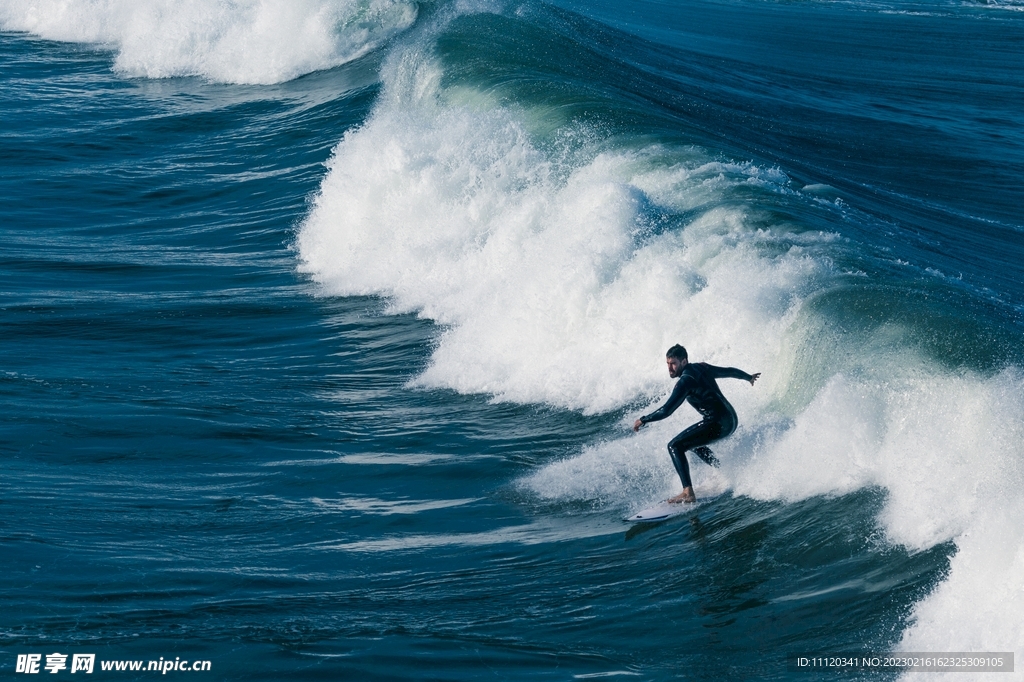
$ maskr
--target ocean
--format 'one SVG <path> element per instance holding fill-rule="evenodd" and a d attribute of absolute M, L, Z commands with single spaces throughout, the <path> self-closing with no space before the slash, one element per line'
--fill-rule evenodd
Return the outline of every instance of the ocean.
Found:
<path fill-rule="evenodd" d="M 635 0 L 436 0 L 0 0 L 0 604 L 0 666 L 5 676 L 93 674 L 110 679 L 574 680 L 1024 679 L 1024 5 L 1018 0 Z M 719 381 L 740 417 L 737 432 L 713 446 L 720 469 L 690 459 L 699 505 L 663 523 L 632 526 L 623 519 L 681 489 L 664 444 L 699 417 L 689 406 L 635 434 L 630 425 L 671 393 L 664 352 L 678 342 L 697 360 L 761 373 L 760 382 Z M 1016 656 L 1016 673 L 914 672 L 889 664 L 801 668 L 795 660 L 920 655 Z"/>

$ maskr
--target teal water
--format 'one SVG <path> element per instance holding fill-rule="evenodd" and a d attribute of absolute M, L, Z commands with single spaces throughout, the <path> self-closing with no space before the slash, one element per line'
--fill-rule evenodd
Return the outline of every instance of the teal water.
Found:
<path fill-rule="evenodd" d="M 209 659 L 211 679 L 792 679 L 785 656 L 801 652 L 1022 651 L 1022 321 L 1020 175 L 1024 165 L 1019 58 L 1024 18 L 1017 5 L 727 2 L 610 4 L 310 3 L 218 6 L 70 3 L 66 13 L 1 2 L 0 261 L 0 455 L 1 667 L 13 675 L 20 654 L 95 653 L 99 660 Z M 742 426 L 716 449 L 722 469 L 692 465 L 701 506 L 662 525 L 631 527 L 622 518 L 679 489 L 663 444 L 696 418 L 685 411 L 636 437 L 627 426 L 671 390 L 661 355 L 679 341 L 698 359 L 763 372 L 757 387 L 723 381 Z M 96 670 L 97 675 L 141 680 L 153 674 Z M 260 32 L 260 15 L 281 30 Z"/>

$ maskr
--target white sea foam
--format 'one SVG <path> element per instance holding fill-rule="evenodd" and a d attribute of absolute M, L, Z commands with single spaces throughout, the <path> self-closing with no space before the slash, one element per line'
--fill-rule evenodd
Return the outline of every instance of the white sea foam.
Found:
<path fill-rule="evenodd" d="M 750 400 L 750 389 L 740 382 L 722 384 L 730 397 L 735 397 L 742 424 L 734 436 L 713 446 L 723 465 L 716 471 L 696 462 L 691 468 L 697 490 L 729 488 L 736 494 L 764 500 L 798 501 L 818 495 L 839 495 L 866 487 L 882 487 L 888 495 L 878 522 L 889 542 L 915 552 L 952 540 L 957 548 L 947 578 L 916 606 L 899 646 L 903 651 L 1024 651 L 1024 423 L 1024 377 L 1012 370 L 990 377 L 965 374 L 953 375 L 908 356 L 878 358 L 877 371 L 862 371 L 855 377 L 835 374 L 805 407 L 789 417 L 771 410 L 779 404 Z M 685 407 L 680 418 L 653 425 L 640 434 L 590 446 L 575 456 L 544 466 L 521 481 L 523 488 L 544 499 L 570 501 L 592 500 L 620 512 L 678 492 L 679 484 L 663 445 L 687 423 Z M 778 362 L 759 367 L 769 373 L 786 371 Z M 970 674 L 957 673 L 957 679 L 973 679 Z"/>
<path fill-rule="evenodd" d="M 665 445 L 681 427 L 663 423 L 648 427 L 637 436 L 612 440 L 585 447 L 580 454 L 543 466 L 519 482 L 521 487 L 545 500 L 571 501 L 615 509 L 625 515 L 651 505 L 679 492 L 679 480 L 670 462 Z M 722 469 L 714 469 L 701 465 L 690 467 L 696 495 L 702 499 L 716 496 L 729 489 L 731 465 L 727 462 Z M 727 461 L 737 442 L 731 441 L 715 449 Z"/>
<path fill-rule="evenodd" d="M 788 312 L 818 270 L 829 267 L 793 245 L 770 257 L 759 254 L 783 243 L 771 232 L 746 230 L 743 208 L 718 206 L 724 193 L 744 183 L 785 182 L 782 176 L 753 167 L 709 161 L 691 150 L 641 149 L 578 153 L 579 162 L 566 168 L 538 148 L 514 112 L 444 104 L 437 87 L 440 70 L 433 63 L 398 55 L 385 71 L 386 92 L 381 105 L 363 127 L 346 135 L 330 161 L 330 172 L 296 241 L 303 267 L 332 294 L 377 294 L 389 297 L 395 310 L 417 311 L 447 327 L 419 384 L 489 394 L 505 400 L 548 403 L 593 413 L 660 391 L 662 370 L 649 361 L 682 338 L 705 358 L 756 365 L 777 354 Z M 649 231 L 646 207 L 652 203 L 678 211 L 698 209 L 685 230 Z"/>
<path fill-rule="evenodd" d="M 25 31 L 47 39 L 108 45 L 117 51 L 115 69 L 126 76 L 156 78 L 179 76 L 202 76 L 218 82 L 241 83 L 279 83 L 313 71 L 333 67 L 363 55 L 413 23 L 417 15 L 416 3 L 408 0 L 5 0 L 0 3 L 0 25 L 5 30 Z"/>
<path fill-rule="evenodd" d="M 1024 472 L 1024 381 L 1014 370 L 990 377 L 950 372 L 899 341 L 908 331 L 893 324 L 824 342 L 829 323 L 811 302 L 815 292 L 828 291 L 841 277 L 823 251 L 836 235 L 791 235 L 784 225 L 764 226 L 744 198 L 753 188 L 788 193 L 788 181 L 780 172 L 711 160 L 696 150 L 630 146 L 560 148 L 531 136 L 529 121 L 538 114 L 487 104 L 487 99 L 443 90 L 440 65 L 413 48 L 395 54 L 384 70 L 385 91 L 373 116 L 339 143 L 315 204 L 296 239 L 302 267 L 332 295 L 372 294 L 389 298 L 394 311 L 415 311 L 444 325 L 428 368 L 415 383 L 488 394 L 500 400 L 543 403 L 593 413 L 662 399 L 670 384 L 659 359 L 670 344 L 683 341 L 696 359 L 764 372 L 756 387 L 722 380 L 742 419 L 740 431 L 716 447 L 723 468 L 693 467 L 696 487 L 788 502 L 877 486 L 888 492 L 879 523 L 889 540 L 914 552 L 951 540 L 958 546 L 948 579 L 916 607 L 902 646 L 917 651 L 1024 650 Z M 520 484 L 542 499 L 597 502 L 619 512 L 670 493 L 679 486 L 663 445 L 683 425 L 677 421 L 587 447 L 575 456 L 540 467 Z M 658 215 L 688 216 L 663 230 Z"/>
<path fill-rule="evenodd" d="M 888 492 L 878 522 L 888 541 L 916 552 L 950 540 L 957 546 L 948 577 L 916 607 L 899 647 L 905 651 L 1024 651 L 1024 458 L 1024 379 L 1012 370 L 987 378 L 968 374 L 955 376 L 907 358 L 879 358 L 878 373 L 866 372 L 855 378 L 837 374 L 792 418 L 783 417 L 743 397 L 745 387 L 740 383 L 723 385 L 730 396 L 735 396 L 743 424 L 733 437 L 714 446 L 723 466 L 715 471 L 698 463 L 691 467 L 696 489 L 728 487 L 735 493 L 763 500 L 797 501 L 818 495 L 838 495 L 874 485 Z M 654 425 L 655 430 L 586 448 L 581 454 L 543 467 L 520 483 L 541 498 L 570 501 L 592 499 L 619 511 L 678 492 L 679 483 L 664 451 L 664 443 L 686 423 L 685 417 L 670 426 Z M 766 372 L 780 371 L 769 363 Z M 958 672 L 957 679 L 973 679 Z"/>
<path fill-rule="evenodd" d="M 904 651 L 1021 651 L 1024 647 L 1024 443 L 1024 382 L 1018 372 L 1008 371 L 989 378 L 966 374 L 956 375 L 912 361 L 907 355 L 878 359 L 877 372 L 867 372 L 857 380 L 837 374 L 788 428 L 774 432 L 764 424 L 765 439 L 738 468 L 733 478 L 734 492 L 757 498 L 795 500 L 819 494 L 838 494 L 871 485 L 885 488 L 888 497 L 878 522 L 890 541 L 916 551 L 952 540 L 957 546 L 948 578 L 914 609 L 911 627 L 905 632 L 901 646 Z"/>

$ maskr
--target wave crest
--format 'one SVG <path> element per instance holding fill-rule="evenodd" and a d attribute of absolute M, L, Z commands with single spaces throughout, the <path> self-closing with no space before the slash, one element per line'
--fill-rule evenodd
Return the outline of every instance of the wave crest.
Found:
<path fill-rule="evenodd" d="M 6 30 L 24 31 L 52 40 L 109 45 L 117 51 L 114 69 L 129 77 L 161 78 L 183 76 L 198 76 L 225 83 L 267 84 L 287 81 L 309 72 L 333 67 L 360 57 L 413 24 L 417 15 L 417 4 L 407 0 L 129 0 L 11 0 L 0 5 L 0 24 Z"/>

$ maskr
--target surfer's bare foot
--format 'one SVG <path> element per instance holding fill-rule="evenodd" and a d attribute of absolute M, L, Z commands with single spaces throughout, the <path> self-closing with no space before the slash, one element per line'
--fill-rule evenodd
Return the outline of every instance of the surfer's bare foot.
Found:
<path fill-rule="evenodd" d="M 667 500 L 668 503 L 678 504 L 683 503 L 690 504 L 695 503 L 696 499 L 692 488 L 688 487 L 684 488 L 683 492 Z"/>

